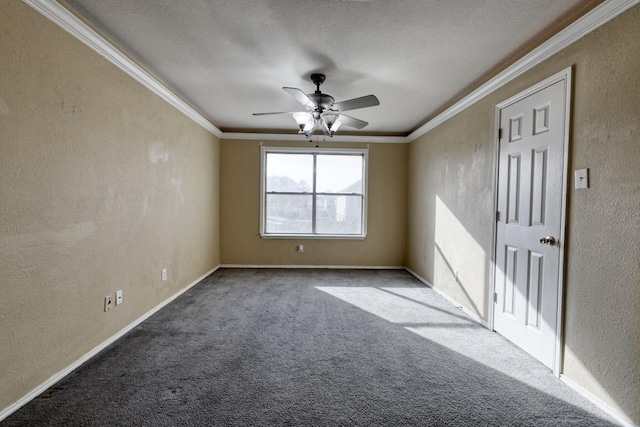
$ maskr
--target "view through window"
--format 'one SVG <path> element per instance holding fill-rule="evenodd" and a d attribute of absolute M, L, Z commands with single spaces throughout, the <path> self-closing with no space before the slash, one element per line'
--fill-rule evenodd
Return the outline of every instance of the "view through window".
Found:
<path fill-rule="evenodd" d="M 262 211 L 261 235 L 266 236 L 306 235 L 311 236 L 347 236 L 364 237 L 366 228 L 365 178 L 367 150 L 286 149 L 263 147 L 262 172 Z"/>

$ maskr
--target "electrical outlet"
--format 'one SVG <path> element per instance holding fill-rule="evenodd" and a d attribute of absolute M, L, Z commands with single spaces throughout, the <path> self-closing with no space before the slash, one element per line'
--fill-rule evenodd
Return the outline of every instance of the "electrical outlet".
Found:
<path fill-rule="evenodd" d="M 303 253 L 304 251 L 304 246 L 302 245 L 297 245 L 297 252 L 299 253 Z"/>
<path fill-rule="evenodd" d="M 123 292 L 122 290 L 118 290 L 117 292 L 116 290 L 116 306 L 120 305 L 123 301 Z"/>
<path fill-rule="evenodd" d="M 163 270 L 162 268 L 161 274 L 161 278 L 163 282 L 167 280 L 167 270 L 165 267 Z"/>
<path fill-rule="evenodd" d="M 110 310 L 112 307 L 112 300 L 110 295 L 109 295 L 105 297 L 104 307 L 104 311 L 106 312 Z"/>

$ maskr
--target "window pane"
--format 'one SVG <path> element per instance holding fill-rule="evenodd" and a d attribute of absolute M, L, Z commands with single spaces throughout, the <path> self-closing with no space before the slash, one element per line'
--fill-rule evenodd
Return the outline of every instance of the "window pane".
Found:
<path fill-rule="evenodd" d="M 362 234 L 362 196 L 318 196 L 316 203 L 316 229 L 317 233 L 330 234 Z"/>
<path fill-rule="evenodd" d="M 290 195 L 268 194 L 266 197 L 266 233 L 282 234 L 297 233 L 312 233 L 312 195 Z"/>
<path fill-rule="evenodd" d="M 313 155 L 309 154 L 294 154 L 268 153 L 266 159 L 266 168 L 267 172 L 266 191 L 270 192 L 274 191 L 279 192 L 311 192 L 313 180 Z"/>
<path fill-rule="evenodd" d="M 317 172 L 316 191 L 320 193 L 362 193 L 363 155 L 317 155 Z"/>

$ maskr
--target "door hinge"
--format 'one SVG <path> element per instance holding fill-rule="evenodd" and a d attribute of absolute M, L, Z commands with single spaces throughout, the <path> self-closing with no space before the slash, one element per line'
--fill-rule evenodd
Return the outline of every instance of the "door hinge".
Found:
<path fill-rule="evenodd" d="M 502 138 L 502 128 L 499 128 L 498 131 L 498 139 L 501 140 Z"/>
<path fill-rule="evenodd" d="M 497 303 L 498 299 L 498 295 L 497 292 L 494 292 L 494 303 Z"/>
<path fill-rule="evenodd" d="M 496 222 L 499 222 L 500 220 L 500 212 L 498 211 L 496 211 L 496 215 L 495 218 Z"/>

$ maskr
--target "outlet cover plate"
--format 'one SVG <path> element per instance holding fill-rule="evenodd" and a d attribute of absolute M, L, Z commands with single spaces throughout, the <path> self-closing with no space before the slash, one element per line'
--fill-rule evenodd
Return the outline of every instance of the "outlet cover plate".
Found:
<path fill-rule="evenodd" d="M 118 290 L 117 292 L 116 290 L 116 306 L 120 305 L 123 301 L 123 292 L 122 290 Z"/>
<path fill-rule="evenodd" d="M 589 188 L 588 169 L 581 169 L 575 171 L 575 189 L 585 189 Z"/>

